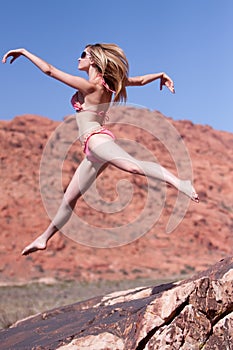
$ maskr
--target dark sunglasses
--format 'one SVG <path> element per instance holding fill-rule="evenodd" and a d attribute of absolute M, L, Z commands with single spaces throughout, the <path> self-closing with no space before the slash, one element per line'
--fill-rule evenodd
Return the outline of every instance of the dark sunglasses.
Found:
<path fill-rule="evenodd" d="M 83 59 L 87 57 L 91 57 L 91 56 L 88 52 L 84 51 L 83 51 L 80 56 L 81 59 Z"/>

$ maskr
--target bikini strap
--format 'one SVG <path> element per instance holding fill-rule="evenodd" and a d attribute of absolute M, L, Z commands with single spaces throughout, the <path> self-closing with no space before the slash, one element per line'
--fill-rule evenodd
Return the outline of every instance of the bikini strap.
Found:
<path fill-rule="evenodd" d="M 112 90 L 106 82 L 104 78 L 100 73 L 98 76 L 101 77 L 102 81 L 101 81 L 103 86 L 109 91 L 113 93 L 116 93 L 116 91 Z"/>

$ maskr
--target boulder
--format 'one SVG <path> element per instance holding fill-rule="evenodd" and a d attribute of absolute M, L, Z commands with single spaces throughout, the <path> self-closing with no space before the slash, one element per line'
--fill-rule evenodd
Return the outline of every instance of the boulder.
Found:
<path fill-rule="evenodd" d="M 197 274 L 191 278 L 178 282 L 172 282 L 153 287 L 144 287 L 112 293 L 104 296 L 96 297 L 86 301 L 48 311 L 18 322 L 10 328 L 0 332 L 0 349 L 19 350 L 51 350 L 55 349 L 64 350 L 140 350 L 144 349 L 151 350 L 185 349 L 189 350 L 206 349 L 233 350 L 233 257 L 229 257 L 220 261 L 207 270 Z"/>

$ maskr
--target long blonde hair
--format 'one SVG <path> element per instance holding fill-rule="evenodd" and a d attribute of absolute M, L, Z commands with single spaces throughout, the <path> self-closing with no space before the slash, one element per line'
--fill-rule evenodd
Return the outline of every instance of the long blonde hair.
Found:
<path fill-rule="evenodd" d="M 129 64 L 124 52 L 120 47 L 115 44 L 98 43 L 91 45 L 92 44 L 87 45 L 88 51 L 93 59 L 97 69 L 102 75 L 104 79 L 111 89 L 115 91 L 114 102 L 125 101 L 127 100 L 126 83 L 128 76 Z"/>

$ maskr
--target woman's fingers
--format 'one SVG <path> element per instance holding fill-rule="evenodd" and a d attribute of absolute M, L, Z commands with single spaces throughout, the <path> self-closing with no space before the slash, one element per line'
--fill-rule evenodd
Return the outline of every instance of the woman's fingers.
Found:
<path fill-rule="evenodd" d="M 12 64 L 14 60 L 18 58 L 21 54 L 20 50 L 14 50 L 16 51 L 10 50 L 12 51 L 9 51 L 3 56 L 2 63 L 6 63 L 8 58 L 12 56 L 11 61 L 10 59 L 10 64 Z"/>
<path fill-rule="evenodd" d="M 165 84 L 168 89 L 173 93 L 175 93 L 174 84 L 172 81 L 166 81 Z"/>
<path fill-rule="evenodd" d="M 164 84 L 172 93 L 175 93 L 174 84 L 173 80 L 166 74 L 164 73 L 161 78 L 160 81 L 160 90 L 162 90 Z"/>
<path fill-rule="evenodd" d="M 7 54 L 5 54 L 2 59 L 2 63 L 6 63 L 7 59 Z"/>

